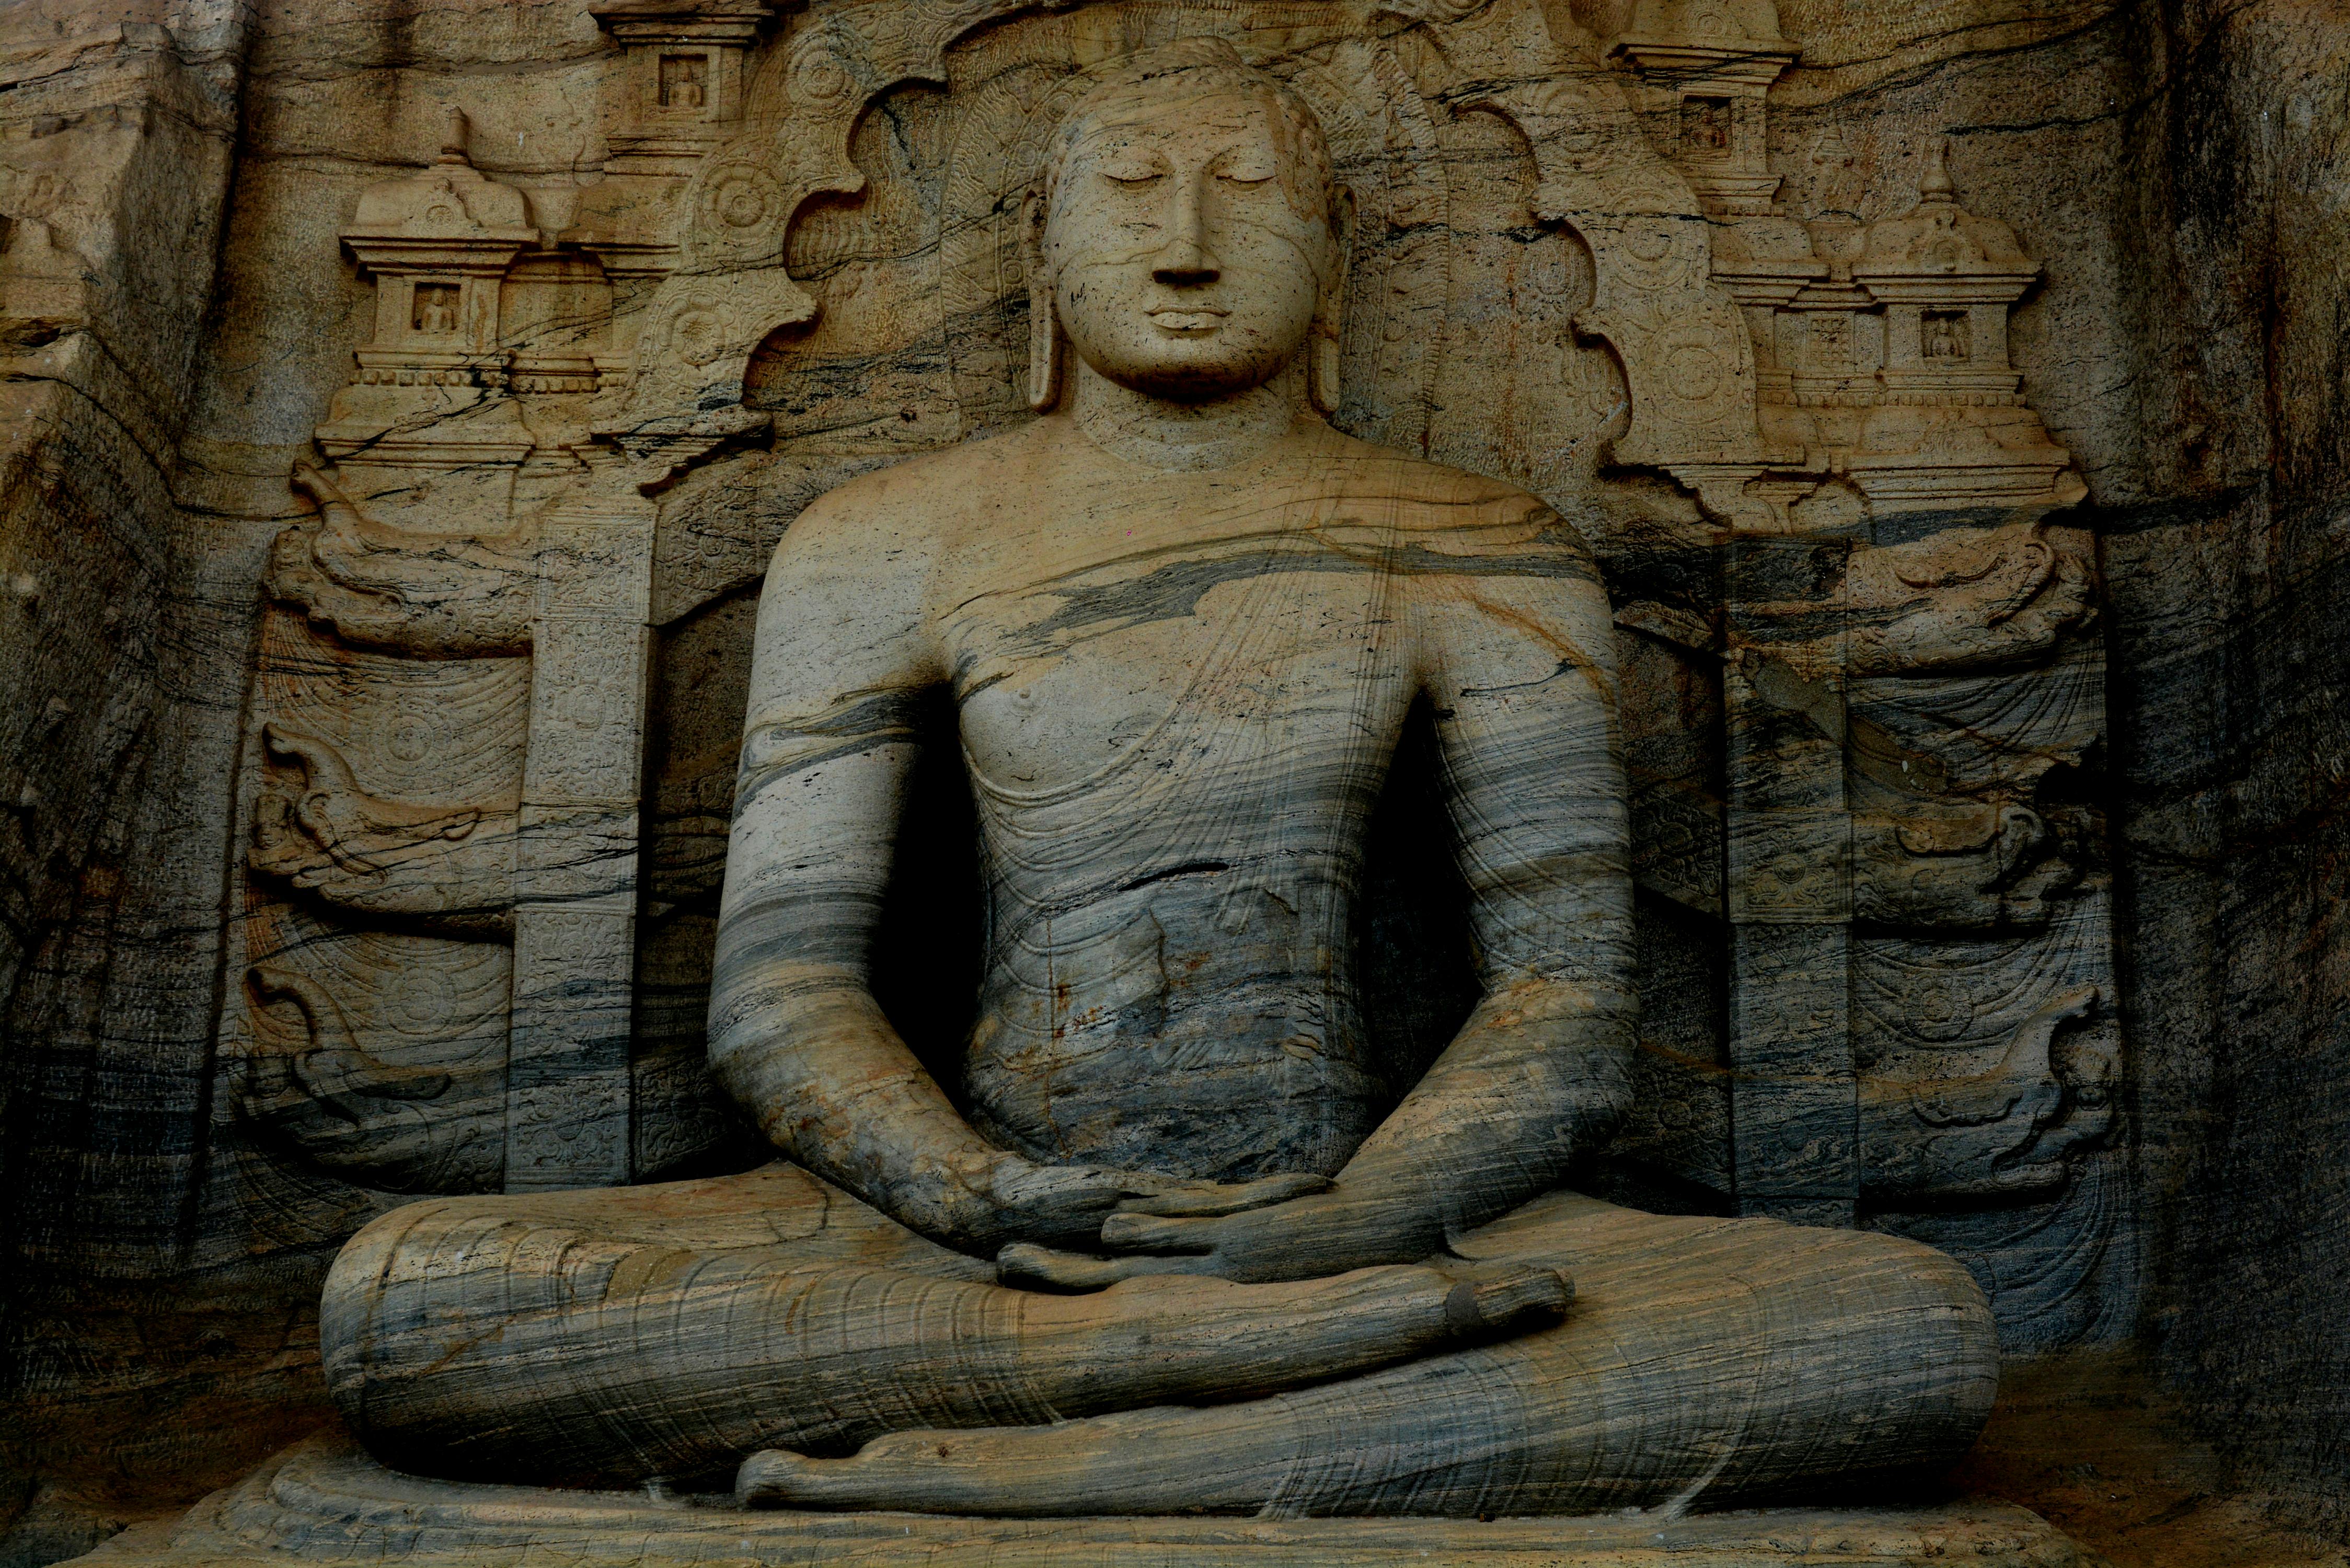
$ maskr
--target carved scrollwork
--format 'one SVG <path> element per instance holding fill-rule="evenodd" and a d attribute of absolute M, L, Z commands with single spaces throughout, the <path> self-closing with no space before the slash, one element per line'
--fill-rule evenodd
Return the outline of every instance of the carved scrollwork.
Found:
<path fill-rule="evenodd" d="M 494 1185 L 495 1161 L 484 1170 L 474 1148 L 483 1132 L 463 1104 L 479 1085 L 439 1067 L 394 1064 L 364 1048 L 335 999 L 317 982 L 281 966 L 256 963 L 244 977 L 257 1016 L 289 1007 L 299 1022 L 300 1033 L 286 1044 L 262 1043 L 249 1058 L 236 1102 L 237 1116 L 257 1141 L 318 1168 L 375 1189 L 392 1192 L 471 1191 Z"/>
<path fill-rule="evenodd" d="M 288 880 L 296 888 L 328 903 L 374 917 L 400 917 L 427 928 L 465 934 L 505 934 L 512 931 L 518 807 L 515 799 L 457 806 L 415 805 L 380 798 L 360 788 L 342 754 L 325 740 L 284 722 L 271 722 L 264 732 L 268 752 L 298 770 L 300 784 L 272 783 L 257 799 L 249 862 L 255 871 Z"/>
<path fill-rule="evenodd" d="M 272 597 L 301 608 L 311 620 L 353 644 L 422 658 L 461 658 L 526 652 L 536 597 L 538 524 L 526 518 L 507 533 L 494 536 L 421 535 L 370 521 L 318 468 L 297 462 L 290 483 L 319 505 L 319 518 L 282 533 L 274 546 L 265 585 Z"/>
<path fill-rule="evenodd" d="M 1855 555 L 1846 575 L 1846 606 L 1856 619 L 1846 669 L 1855 675 L 1913 675 L 2009 668 L 2044 660 L 2065 633 L 2086 628 L 2095 618 L 2090 564 L 2051 541 L 2043 524 L 2019 524 L 1994 529 L 1952 528 L 1912 544 L 1863 550 Z"/>
<path fill-rule="evenodd" d="M 2040 814 L 2022 805 L 1962 803 L 1909 815 L 1862 815 L 1854 819 L 1853 894 L 1855 917 L 1864 922 L 1918 929 L 1966 931 L 2031 928 L 2050 919 L 2049 899 L 2080 881 L 2079 850 Z"/>
<path fill-rule="evenodd" d="M 1861 1075 L 1857 1082 L 1860 1184 L 1873 1204 L 1888 1208 L 2052 1196 L 2068 1186 L 2082 1158 L 2103 1145 L 2114 1127 L 2116 1063 L 2100 1048 L 2063 1039 L 2064 1032 L 2089 1021 L 2104 1001 L 2098 986 L 2079 984 L 2056 993 L 2014 1030 L 1998 1063 L 1981 1074 L 1948 1075 Z M 1661 1168 L 1700 1171 L 1717 1137 L 1726 1094 L 1725 1069 L 1649 1044 L 1638 1061 L 1645 1089 L 1619 1147 Z"/>
<path fill-rule="evenodd" d="M 1752 622 L 1778 622 L 1789 630 L 1769 645 L 1775 659 L 1805 675 L 1835 670 L 1849 677 L 1925 677 L 2014 670 L 2046 663 L 2067 634 L 2087 628 L 2095 618 L 2094 575 L 2088 561 L 2053 540 L 2044 523 L 2021 523 L 1996 528 L 1957 527 L 1904 545 L 1856 548 L 1846 562 L 1842 594 L 1829 598 L 1747 603 L 1741 612 Z"/>
<path fill-rule="evenodd" d="M 2007 1198 L 2057 1189 L 2068 1182 L 2074 1158 L 2102 1142 L 2111 1128 L 2114 1108 L 2110 1080 L 2116 1064 L 2087 1053 L 2061 1054 L 2054 1048 L 2060 1028 L 2087 1018 L 2102 1000 L 2097 986 L 2083 985 L 2064 991 L 2042 1005 L 2016 1030 L 2000 1064 L 1981 1075 L 1943 1078 L 1897 1079 L 1865 1075 L 1859 1085 L 1863 1184 L 1878 1200 Z"/>

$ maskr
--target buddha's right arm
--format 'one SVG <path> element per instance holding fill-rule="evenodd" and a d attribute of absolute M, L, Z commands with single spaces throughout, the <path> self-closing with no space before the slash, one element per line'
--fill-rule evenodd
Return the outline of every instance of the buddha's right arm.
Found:
<path fill-rule="evenodd" d="M 710 1023 L 712 1067 L 773 1143 L 799 1163 L 931 1238 L 980 1253 L 1041 1231 L 1083 1235 L 1115 1196 L 1101 1194 L 1061 1226 L 1053 1211 L 1055 1192 L 1076 1174 L 1043 1170 L 987 1143 L 962 1118 L 901 1039 L 869 992 L 868 955 L 889 873 L 904 788 L 917 748 L 916 703 L 941 674 L 926 629 L 922 541 L 820 503 L 803 517 L 776 553 L 760 604 L 746 726 L 717 939 Z"/>

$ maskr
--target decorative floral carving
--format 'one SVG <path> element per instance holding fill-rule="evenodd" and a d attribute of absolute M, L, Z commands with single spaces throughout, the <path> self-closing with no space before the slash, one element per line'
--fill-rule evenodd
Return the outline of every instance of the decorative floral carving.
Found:
<path fill-rule="evenodd" d="M 2116 1064 L 2102 1056 L 2056 1052 L 2058 1030 L 2089 1016 L 2102 1000 L 2098 988 L 2084 984 L 2053 996 L 2016 1031 L 2001 1063 L 1986 1073 L 1964 1077 L 1907 1079 L 1864 1076 L 1860 1081 L 1863 1186 L 1881 1199 L 2012 1197 L 2061 1188 L 2068 1181 L 2074 1158 L 2104 1140 L 2114 1118 L 2110 1079 Z"/>
<path fill-rule="evenodd" d="M 1854 821 L 1853 898 L 1855 918 L 1862 922 L 1939 930 L 1982 930 L 2038 925 L 2049 919 L 2048 898 L 2080 881 L 2079 851 L 2037 813 L 2022 805 L 1969 803 L 1937 814 L 1902 816 L 1860 815 Z"/>
<path fill-rule="evenodd" d="M 1803 672 L 1835 669 L 1854 677 L 1922 676 L 2012 669 L 2046 662 L 2064 636 L 2095 621 L 2093 573 L 2088 562 L 2050 538 L 2045 524 L 2034 522 L 1993 528 L 1952 527 L 1910 544 L 1855 549 L 1846 563 L 1840 598 L 1750 603 L 1742 613 L 1756 619 L 1779 619 L 1799 630 L 1806 620 L 1818 623 L 1818 634 L 1772 643 L 1773 656 Z"/>

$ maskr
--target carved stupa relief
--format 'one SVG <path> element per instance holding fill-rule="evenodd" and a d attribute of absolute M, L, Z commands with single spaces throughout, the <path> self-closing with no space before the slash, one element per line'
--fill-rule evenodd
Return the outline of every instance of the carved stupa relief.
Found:
<path fill-rule="evenodd" d="M 342 241 L 373 293 L 373 327 L 295 485 L 319 511 L 277 544 L 251 750 L 246 934 L 245 1033 L 268 1105 L 287 1107 L 307 1080 L 261 1060 L 310 993 L 351 1043 L 340 1071 L 393 1058 L 370 1003 L 300 968 L 307 943 L 361 940 L 425 967 L 493 947 L 511 967 L 492 1119 L 465 1110 L 508 1188 L 625 1182 L 733 1146 L 692 1049 L 738 738 L 686 694 L 740 692 L 748 592 L 797 508 L 855 473 L 1033 418 L 1024 202 L 1058 117 L 1106 64 L 1177 36 L 1214 32 L 1313 104 L 1357 213 L 1340 337 L 1343 428 L 1522 483 L 1586 524 L 1612 578 L 1623 657 L 1650 1023 L 1618 1174 L 1745 1211 L 1894 1225 L 1998 1194 L 2008 1218 L 1937 1218 L 1934 1236 L 2013 1222 L 2083 1226 L 2076 1276 L 1998 1305 L 2027 1339 L 2095 1283 L 2110 1207 L 2094 1196 L 2119 1070 L 2101 822 L 2085 784 L 2102 731 L 2094 586 L 2085 538 L 2063 516 L 2083 490 L 2010 363 L 2007 324 L 2040 272 L 2009 223 L 1966 208 L 1939 138 L 1868 167 L 1843 142 L 1774 143 L 1773 86 L 1801 53 L 1769 4 L 1641 3 L 1605 38 L 1529 0 L 1392 5 L 1376 26 L 1342 4 L 1190 5 L 644 0 L 595 10 L 608 41 L 604 163 L 546 228 L 530 193 L 475 169 L 459 116 L 434 163 L 361 194 Z M 379 1181 L 348 1137 L 315 1171 L 367 1189 L 421 1190 L 429 1161 L 402 1153 Z M 1789 160 L 1821 165 L 1835 206 L 1797 214 L 1779 202 Z M 1915 182 L 1871 224 L 1860 192 Z M 422 1126 L 458 1101 L 416 1096 L 396 1114 Z"/>

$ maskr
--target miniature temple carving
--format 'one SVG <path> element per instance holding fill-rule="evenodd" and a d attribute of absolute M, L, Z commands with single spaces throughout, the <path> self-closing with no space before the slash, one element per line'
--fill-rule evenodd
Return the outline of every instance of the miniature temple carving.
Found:
<path fill-rule="evenodd" d="M 345 244 L 376 279 L 375 337 L 358 351 L 359 372 L 318 431 L 321 450 L 337 460 L 364 452 L 380 462 L 399 454 L 431 466 L 519 461 L 535 442 L 512 402 L 498 396 L 511 372 L 512 356 L 500 338 L 501 284 L 513 262 L 539 240 L 522 192 L 483 177 L 469 162 L 465 116 L 453 108 L 433 167 L 413 180 L 387 182 L 365 193 Z M 443 427 L 421 447 L 409 444 L 421 404 Z M 402 392 L 426 386 L 443 389 L 430 403 Z"/>

